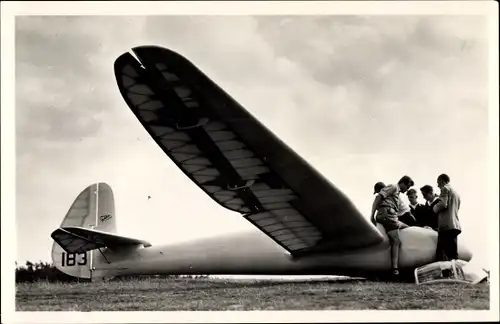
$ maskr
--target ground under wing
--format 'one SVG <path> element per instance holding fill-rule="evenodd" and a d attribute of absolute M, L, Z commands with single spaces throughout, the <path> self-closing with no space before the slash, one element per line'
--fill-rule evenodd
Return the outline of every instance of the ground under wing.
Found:
<path fill-rule="evenodd" d="M 138 61 L 129 53 L 124 54 L 115 61 L 115 74 L 120 92 L 134 114 L 159 146 L 186 175 L 220 205 L 242 214 L 245 218 L 294 255 L 323 251 L 344 250 L 379 244 L 384 238 L 371 223 L 363 217 L 347 197 L 272 133 L 189 61 L 175 52 L 160 47 L 144 46 L 133 49 Z"/>

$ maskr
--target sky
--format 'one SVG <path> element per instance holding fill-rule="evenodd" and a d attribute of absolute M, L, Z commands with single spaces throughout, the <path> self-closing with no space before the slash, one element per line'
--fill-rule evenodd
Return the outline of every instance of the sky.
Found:
<path fill-rule="evenodd" d="M 166 244 L 219 235 L 258 230 L 239 215 L 218 205 L 186 177 L 149 137 L 122 99 L 114 78 L 113 63 L 118 56 L 138 45 L 159 45 L 179 52 L 194 63 L 241 104 L 345 193 L 368 219 L 370 213 L 374 182 L 396 183 L 405 173 L 413 177 L 417 189 L 426 184 L 436 186 L 436 177 L 442 173 L 450 174 L 452 186 L 460 193 L 462 200 L 460 215 L 463 231 L 459 238 L 471 248 L 480 264 L 488 268 L 488 245 L 490 241 L 485 228 L 497 215 L 492 215 L 489 187 L 488 52 L 487 22 L 480 16 L 109 16 L 62 16 L 58 17 L 17 17 L 15 46 L 16 164 L 16 206 L 17 262 L 50 260 L 51 232 L 59 226 L 74 199 L 87 186 L 95 182 L 107 182 L 115 193 L 118 233 L 148 240 L 154 244 Z"/>

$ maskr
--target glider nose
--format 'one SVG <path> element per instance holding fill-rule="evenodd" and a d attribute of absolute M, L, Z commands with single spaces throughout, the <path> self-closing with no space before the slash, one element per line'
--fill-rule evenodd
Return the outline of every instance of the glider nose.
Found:
<path fill-rule="evenodd" d="M 469 248 L 462 242 L 459 241 L 458 244 L 458 255 L 459 259 L 469 262 L 472 258 L 473 254 Z"/>

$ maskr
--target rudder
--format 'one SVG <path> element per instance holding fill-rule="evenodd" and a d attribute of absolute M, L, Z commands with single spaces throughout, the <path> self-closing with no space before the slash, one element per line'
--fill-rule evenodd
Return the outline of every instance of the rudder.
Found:
<path fill-rule="evenodd" d="M 111 187 L 105 183 L 95 183 L 84 189 L 77 197 L 74 201 L 63 220 L 60 227 L 75 226 L 94 229 L 112 233 L 116 232 L 116 219 L 114 205 L 114 197 Z M 95 251 L 88 251 L 84 253 L 68 253 L 55 241 L 52 248 L 52 260 L 57 269 L 69 275 L 80 278 L 91 278 L 91 267 L 95 267 L 97 262 L 101 262 L 101 258 L 97 257 Z"/>

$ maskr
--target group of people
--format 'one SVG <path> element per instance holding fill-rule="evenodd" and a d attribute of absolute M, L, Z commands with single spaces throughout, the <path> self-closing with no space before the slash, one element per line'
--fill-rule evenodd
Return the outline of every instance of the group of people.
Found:
<path fill-rule="evenodd" d="M 457 236 L 462 232 L 458 216 L 458 211 L 460 207 L 460 196 L 450 185 L 450 177 L 446 174 L 440 174 L 437 179 L 437 184 L 440 189 L 440 195 L 435 194 L 432 186 L 426 185 L 419 189 L 426 203 L 422 204 L 418 202 L 417 190 L 413 189 L 414 183 L 412 179 L 406 175 L 401 178 L 397 184 L 386 185 L 382 182 L 375 183 L 374 189 L 375 199 L 372 206 L 371 220 L 374 225 L 380 223 L 386 231 L 391 245 L 391 263 L 394 276 L 399 274 L 398 266 L 399 260 L 399 250 L 401 243 L 399 236 L 399 231 L 410 226 L 419 226 L 435 230 L 439 233 L 436 254 L 436 261 L 448 261 L 458 258 Z M 406 193 L 410 204 L 406 204 L 400 195 Z"/>

